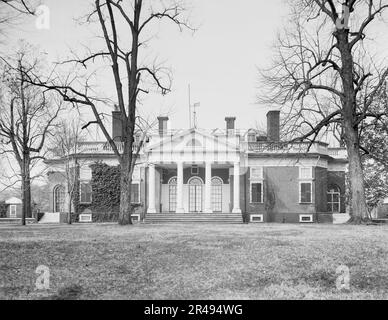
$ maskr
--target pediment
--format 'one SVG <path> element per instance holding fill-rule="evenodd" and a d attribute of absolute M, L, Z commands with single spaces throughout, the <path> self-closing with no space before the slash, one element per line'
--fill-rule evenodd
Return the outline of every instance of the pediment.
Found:
<path fill-rule="evenodd" d="M 168 136 L 152 143 L 151 139 L 150 145 L 145 148 L 146 153 L 153 153 L 157 152 L 170 153 L 185 153 L 190 152 L 199 153 L 203 152 L 210 153 L 221 153 L 230 152 L 235 153 L 239 150 L 238 137 L 234 136 L 211 135 L 201 130 L 195 129 L 188 130 L 175 135 Z"/>

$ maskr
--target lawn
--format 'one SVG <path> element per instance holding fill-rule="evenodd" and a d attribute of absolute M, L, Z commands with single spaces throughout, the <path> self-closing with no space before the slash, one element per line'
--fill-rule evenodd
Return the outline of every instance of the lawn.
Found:
<path fill-rule="evenodd" d="M 232 225 L 137 225 L 125 228 L 114 224 L 102 224 L 78 225 L 58 225 L 0 226 L 0 298 L 5 299 L 228 299 L 388 299 L 388 225 L 374 226 L 266 224 Z M 37 290 L 34 285 L 38 275 L 34 272 L 39 265 L 47 265 L 50 271 L 50 286 L 48 290 Z M 338 290 L 336 286 L 336 268 L 342 264 L 350 269 L 349 289 Z"/>

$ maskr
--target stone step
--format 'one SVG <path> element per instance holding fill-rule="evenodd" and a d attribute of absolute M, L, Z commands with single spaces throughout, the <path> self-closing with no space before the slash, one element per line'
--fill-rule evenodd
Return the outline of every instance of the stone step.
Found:
<path fill-rule="evenodd" d="M 207 214 L 201 213 L 195 214 L 189 213 L 191 214 L 173 214 L 175 213 L 167 214 L 160 213 L 158 214 L 147 214 L 145 218 L 145 223 L 242 223 L 242 214 Z"/>

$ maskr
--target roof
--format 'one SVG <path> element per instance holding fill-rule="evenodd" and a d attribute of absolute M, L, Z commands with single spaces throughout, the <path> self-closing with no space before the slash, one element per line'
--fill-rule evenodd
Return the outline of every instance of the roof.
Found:
<path fill-rule="evenodd" d="M 10 198 L 4 202 L 7 204 L 22 204 L 22 202 L 19 198 L 13 197 Z"/>

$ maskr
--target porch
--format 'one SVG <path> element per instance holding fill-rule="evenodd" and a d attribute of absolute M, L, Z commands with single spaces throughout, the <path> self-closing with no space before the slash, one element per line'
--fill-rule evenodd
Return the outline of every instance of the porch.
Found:
<path fill-rule="evenodd" d="M 240 197 L 240 164 L 237 162 L 233 163 L 223 162 L 185 162 L 148 164 L 147 185 L 148 189 L 147 196 L 148 200 L 147 219 L 151 215 L 173 215 L 176 219 L 180 214 L 206 217 L 212 221 L 214 216 L 222 216 L 234 214 L 241 220 Z"/>

